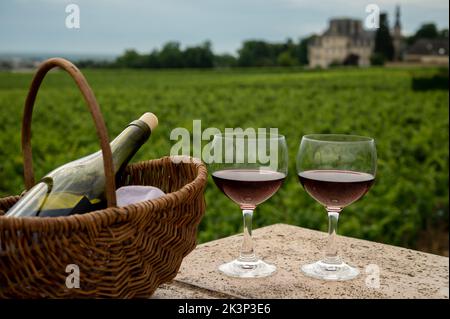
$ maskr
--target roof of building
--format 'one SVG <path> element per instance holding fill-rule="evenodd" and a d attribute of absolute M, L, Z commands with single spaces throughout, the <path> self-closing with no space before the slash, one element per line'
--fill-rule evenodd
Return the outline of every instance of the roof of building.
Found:
<path fill-rule="evenodd" d="M 406 54 L 419 55 L 440 55 L 442 56 L 449 55 L 449 44 L 448 39 L 419 39 L 407 50 Z"/>
<path fill-rule="evenodd" d="M 371 44 L 374 38 L 374 31 L 368 31 L 363 28 L 362 21 L 358 19 L 340 17 L 338 18 L 333 18 L 329 20 L 329 24 L 327 30 L 323 34 L 316 37 L 310 44 L 311 46 L 320 45 L 324 37 L 346 37 L 350 40 L 352 45 L 360 46 L 361 45 L 366 46 Z"/>

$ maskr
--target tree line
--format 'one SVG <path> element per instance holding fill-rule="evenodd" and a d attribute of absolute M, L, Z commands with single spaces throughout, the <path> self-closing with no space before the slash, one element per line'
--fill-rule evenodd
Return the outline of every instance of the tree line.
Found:
<path fill-rule="evenodd" d="M 190 46 L 183 49 L 179 42 L 170 41 L 163 45 L 161 49 L 155 49 L 149 53 L 140 53 L 133 49 L 128 49 L 121 55 L 112 62 L 89 60 L 84 60 L 77 63 L 80 67 L 106 67 L 129 68 L 204 68 L 248 67 L 291 66 L 300 66 L 308 64 L 307 51 L 308 40 L 312 37 L 301 39 L 297 42 L 290 39 L 283 43 L 271 43 L 260 40 L 251 40 L 243 42 L 242 46 L 238 51 L 238 56 L 227 54 L 214 54 L 210 40 L 206 41 L 196 46 Z"/>
<path fill-rule="evenodd" d="M 374 51 L 371 57 L 371 65 L 383 65 L 387 61 L 394 61 L 394 50 L 393 39 L 391 35 L 390 28 L 388 21 L 387 14 L 383 13 L 380 16 L 380 25 L 375 34 L 374 45 Z M 412 35 L 405 38 L 403 42 L 406 47 L 412 46 L 418 39 L 448 39 L 448 29 L 438 30 L 437 26 L 433 23 L 425 23 Z"/>
<path fill-rule="evenodd" d="M 261 40 L 252 40 L 244 41 L 236 56 L 229 54 L 214 54 L 211 42 L 206 41 L 196 46 L 190 46 L 183 49 L 179 42 L 168 42 L 159 49 L 155 49 L 149 53 L 140 53 L 133 49 L 129 49 L 113 61 L 104 61 L 86 60 L 77 62 L 80 67 L 115 68 L 155 68 L 217 68 L 240 67 L 272 67 L 276 66 L 285 67 L 303 66 L 308 64 L 308 43 L 314 39 L 314 35 L 294 41 L 288 38 L 285 42 L 277 43 L 271 43 Z M 371 64 L 378 65 L 393 59 L 394 51 L 392 39 L 386 15 L 381 15 L 380 26 L 375 35 L 375 46 Z M 419 38 L 448 38 L 448 29 L 439 31 L 434 23 L 428 23 L 421 26 L 416 33 L 405 39 L 406 45 L 411 45 Z"/>

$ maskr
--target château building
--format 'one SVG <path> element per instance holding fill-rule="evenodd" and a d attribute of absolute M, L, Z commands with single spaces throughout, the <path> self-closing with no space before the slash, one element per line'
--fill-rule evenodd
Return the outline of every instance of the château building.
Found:
<path fill-rule="evenodd" d="M 448 39 L 418 39 L 405 53 L 404 61 L 411 63 L 429 64 L 442 65 L 449 65 L 449 44 Z"/>
<path fill-rule="evenodd" d="M 321 67 L 325 68 L 333 64 L 354 64 L 362 66 L 370 65 L 370 59 L 374 46 L 374 33 L 363 29 L 361 20 L 345 18 L 339 18 L 330 20 L 328 29 L 320 36 L 315 37 L 308 46 L 309 67 Z"/>
<path fill-rule="evenodd" d="M 370 65 L 370 58 L 373 52 L 375 45 L 375 31 L 369 31 L 364 29 L 361 20 L 348 18 L 334 18 L 329 21 L 328 29 L 321 35 L 314 37 L 308 45 L 309 67 L 321 67 L 325 68 L 333 64 L 337 64 L 367 66 Z M 403 45 L 403 39 L 401 34 L 400 13 L 399 7 L 396 8 L 396 20 L 391 33 L 394 49 L 394 59 L 398 61 L 402 59 Z"/>

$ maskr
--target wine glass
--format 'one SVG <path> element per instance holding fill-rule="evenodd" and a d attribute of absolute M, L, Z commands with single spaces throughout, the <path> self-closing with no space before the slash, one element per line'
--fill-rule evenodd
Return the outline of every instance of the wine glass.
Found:
<path fill-rule="evenodd" d="M 342 209 L 356 201 L 366 194 L 374 182 L 376 171 L 376 163 L 377 157 L 374 139 L 367 137 L 351 135 L 331 134 L 314 134 L 304 136 L 301 141 L 297 158 L 297 170 L 300 181 L 307 193 L 327 209 L 329 222 L 328 241 L 325 251 L 325 255 L 322 260 L 302 266 L 302 271 L 309 276 L 326 280 L 350 280 L 359 274 L 359 269 L 349 266 L 338 257 L 338 249 L 336 241 L 337 224 Z"/>
<path fill-rule="evenodd" d="M 263 277 L 271 275 L 276 270 L 275 266 L 269 264 L 258 258 L 255 254 L 252 239 L 252 223 L 253 213 L 256 207 L 271 197 L 281 186 L 287 174 L 288 159 L 286 142 L 284 136 L 276 134 L 264 133 L 252 134 L 234 133 L 216 134 L 211 143 L 211 150 L 207 161 L 210 165 L 213 179 L 218 188 L 241 208 L 243 216 L 244 232 L 242 247 L 238 258 L 219 267 L 220 272 L 230 276 L 245 278 Z"/>

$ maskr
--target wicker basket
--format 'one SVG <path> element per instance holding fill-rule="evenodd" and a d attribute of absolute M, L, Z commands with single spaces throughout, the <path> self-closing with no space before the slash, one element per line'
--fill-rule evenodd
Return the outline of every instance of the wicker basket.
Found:
<path fill-rule="evenodd" d="M 45 218 L 28 217 L 16 218 L 1 216 L 21 197 L 13 196 L 0 199 L 0 298 L 61 298 L 72 297 L 127 298 L 151 296 L 159 285 L 175 278 L 183 258 L 195 248 L 197 228 L 206 208 L 203 193 L 207 178 L 207 170 L 200 161 L 175 161 L 169 157 L 129 165 L 118 180 L 119 185 L 152 185 L 160 188 L 167 194 L 157 199 L 119 208 L 115 204 L 115 183 L 111 153 L 106 132 L 106 128 L 94 96 L 82 74 L 74 65 L 63 59 L 56 58 L 45 61 L 39 68 L 32 82 L 25 106 L 22 129 L 22 145 L 24 157 L 25 186 L 28 190 L 34 183 L 31 155 L 31 115 L 36 95 L 43 78 L 51 68 L 58 66 L 67 71 L 74 79 L 83 94 L 94 120 L 102 149 L 104 162 L 108 208 L 90 213 L 65 217 Z M 74 268 L 67 268 L 68 265 L 77 265 L 79 270 L 79 288 L 68 288 L 66 281 Z"/>

